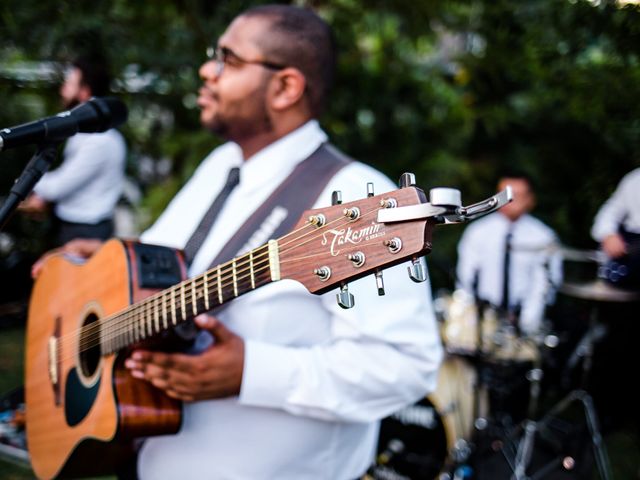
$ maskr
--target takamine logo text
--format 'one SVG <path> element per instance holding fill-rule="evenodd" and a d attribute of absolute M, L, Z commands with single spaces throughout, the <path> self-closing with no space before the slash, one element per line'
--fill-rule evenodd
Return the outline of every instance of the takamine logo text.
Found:
<path fill-rule="evenodd" d="M 350 226 L 345 229 L 337 230 L 331 229 L 324 233 L 322 237 L 321 245 L 330 245 L 330 252 L 332 256 L 336 256 L 340 254 L 341 248 L 342 245 L 349 244 L 357 245 L 364 241 L 368 241 L 385 235 L 385 232 L 382 228 L 382 224 L 372 222 L 368 227 L 353 230 Z"/>

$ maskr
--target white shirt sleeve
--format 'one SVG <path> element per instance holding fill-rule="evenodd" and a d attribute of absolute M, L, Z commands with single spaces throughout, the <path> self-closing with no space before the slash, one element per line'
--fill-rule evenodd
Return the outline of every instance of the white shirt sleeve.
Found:
<path fill-rule="evenodd" d="M 477 275 L 481 267 L 480 261 L 483 254 L 476 240 L 475 229 L 472 223 L 465 229 L 457 247 L 458 253 L 458 259 L 456 271 L 456 287 L 461 288 L 469 293 L 473 293 L 473 286 Z"/>
<path fill-rule="evenodd" d="M 554 302 L 556 289 L 562 281 L 562 258 L 560 254 L 556 253 L 548 256 L 545 252 L 535 256 L 531 274 L 530 293 L 523 298 L 522 309 L 520 315 L 520 327 L 523 333 L 528 334 L 532 334 L 537 332 L 541 328 L 547 306 Z"/>
<path fill-rule="evenodd" d="M 601 207 L 596 215 L 591 231 L 592 238 L 599 242 L 609 235 L 617 233 L 620 225 L 628 223 L 632 231 L 637 231 L 640 221 L 640 216 L 636 207 L 640 204 L 640 169 L 636 169 L 623 177 L 615 191 L 611 196 Z"/>
<path fill-rule="evenodd" d="M 245 365 L 240 402 L 247 405 L 284 409 L 291 413 L 325 420 L 364 422 L 377 420 L 422 397 L 435 389 L 438 368 L 442 358 L 442 349 L 431 304 L 431 296 L 428 284 L 412 284 L 406 274 L 406 265 L 399 265 L 385 272 L 387 294 L 378 301 L 361 302 L 367 297 L 362 290 L 375 288 L 373 280 L 365 278 L 351 284 L 350 288 L 356 299 L 356 308 L 342 312 L 335 304 L 335 291 L 323 295 L 322 304 L 333 313 L 334 334 L 331 340 L 323 344 L 306 347 L 285 346 L 248 340 L 245 349 Z M 299 312 L 300 321 L 304 321 L 304 312 Z M 369 322 L 378 322 L 373 327 Z"/>
<path fill-rule="evenodd" d="M 64 160 L 60 166 L 54 170 L 46 173 L 34 188 L 35 193 L 48 201 L 57 202 L 74 193 L 95 176 L 101 174 L 102 166 L 111 160 L 113 155 L 109 148 L 111 145 L 105 136 L 104 142 L 100 137 L 90 142 L 83 142 L 82 148 L 78 148 L 69 153 L 65 150 Z"/>

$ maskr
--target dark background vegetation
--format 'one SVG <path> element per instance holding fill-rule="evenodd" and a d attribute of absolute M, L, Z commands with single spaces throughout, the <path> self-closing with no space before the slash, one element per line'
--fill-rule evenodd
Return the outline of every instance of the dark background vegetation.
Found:
<path fill-rule="evenodd" d="M 322 123 L 335 144 L 351 155 L 373 165 L 395 179 L 404 171 L 414 172 L 421 187 L 449 186 L 461 189 L 465 205 L 492 195 L 499 172 L 506 168 L 527 171 L 536 181 L 539 204 L 535 214 L 556 230 L 563 245 L 590 250 L 596 246 L 588 234 L 595 213 L 623 175 L 640 163 L 640 7 L 611 0 L 397 0 L 392 2 L 377 0 L 298 1 L 315 9 L 335 27 L 341 57 L 337 85 Z M 0 5 L 0 129 L 57 113 L 60 109 L 57 92 L 64 63 L 77 54 L 102 56 L 116 73 L 112 91 L 130 107 L 129 121 L 121 128 L 129 145 L 128 174 L 142 189 L 142 202 L 135 205 L 142 228 L 153 220 L 207 152 L 220 142 L 200 128 L 195 100 L 199 82 L 196 70 L 205 58 L 206 47 L 214 43 L 230 20 L 244 8 L 261 2 L 250 1 L 158 0 L 149 3 L 119 0 L 70 1 L 4 0 Z M 12 242 L 0 251 L 0 301 L 28 295 L 27 265 L 46 247 L 48 224 L 16 215 L 5 230 Z M 463 227 L 437 229 L 430 259 L 433 288 L 452 288 L 456 256 L 455 247 Z M 0 197 L 4 196 L 34 151 L 27 147 L 0 153 Z"/>
<path fill-rule="evenodd" d="M 506 0 L 393 1 L 317 1 L 301 2 L 316 8 L 335 28 L 341 56 L 337 86 L 322 123 L 335 143 L 353 156 L 376 166 L 395 179 L 404 171 L 414 171 L 421 187 L 450 186 L 462 189 L 464 203 L 472 203 L 492 193 L 498 173 L 505 168 L 527 171 L 536 181 L 539 201 L 537 215 L 553 227 L 566 246 L 594 248 L 588 232 L 595 212 L 625 172 L 640 164 L 640 8 L 608 0 Z M 10 126 L 59 112 L 57 91 L 63 62 L 80 53 L 105 57 L 116 75 L 112 93 L 123 98 L 131 112 L 123 130 L 129 145 L 129 175 L 142 187 L 141 228 L 153 219 L 206 154 L 219 141 L 200 129 L 194 96 L 199 84 L 197 72 L 206 50 L 240 10 L 260 2 L 234 0 L 222 2 L 183 0 L 145 2 L 99 1 L 94 2 L 5 0 L 0 7 L 0 102 L 0 126 Z M 435 286 L 451 285 L 456 242 L 463 228 L 438 229 L 432 261 Z M 33 152 L 27 147 L 0 154 L 0 194 L 4 194 Z M 34 235 L 47 225 L 16 217 L 9 228 L 21 239 L 18 248 L 31 252 L 41 248 L 42 236 Z"/>

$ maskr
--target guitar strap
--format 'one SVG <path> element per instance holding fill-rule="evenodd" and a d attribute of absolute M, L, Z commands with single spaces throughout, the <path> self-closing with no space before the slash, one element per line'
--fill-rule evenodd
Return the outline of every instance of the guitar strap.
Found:
<path fill-rule="evenodd" d="M 236 232 L 213 260 L 208 269 L 212 268 L 265 243 L 272 238 L 277 238 L 289 232 L 299 219 L 302 213 L 313 205 L 328 183 L 339 170 L 350 163 L 352 159 L 343 154 L 329 143 L 323 143 L 320 147 L 298 165 L 293 171 L 256 210 Z M 199 331 L 191 320 L 175 327 L 173 330 L 181 340 L 188 342 L 195 340 Z M 191 348 L 191 352 L 203 348 L 207 341 L 199 346 L 197 341 Z M 217 307 L 218 312 L 228 304 Z"/>
<path fill-rule="evenodd" d="M 214 259 L 209 267 L 214 267 L 252 249 L 259 247 L 272 238 L 277 238 L 289 232 L 299 219 L 302 213 L 313 205 L 328 183 L 338 171 L 351 162 L 350 158 L 340 152 L 331 144 L 323 143 L 319 148 L 297 166 L 289 176 L 282 182 L 265 202 L 261 205 L 257 209 L 237 231 Z"/>

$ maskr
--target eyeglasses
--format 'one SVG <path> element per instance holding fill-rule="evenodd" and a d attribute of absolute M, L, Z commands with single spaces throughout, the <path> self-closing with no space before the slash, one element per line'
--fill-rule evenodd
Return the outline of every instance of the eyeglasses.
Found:
<path fill-rule="evenodd" d="M 258 60 L 246 60 L 241 58 L 230 49 L 226 47 L 208 47 L 206 52 L 208 58 L 216 63 L 216 75 L 220 76 L 222 73 L 226 64 L 235 62 L 239 63 L 259 65 L 272 70 L 281 70 L 287 67 L 286 66 L 266 61 Z"/>

